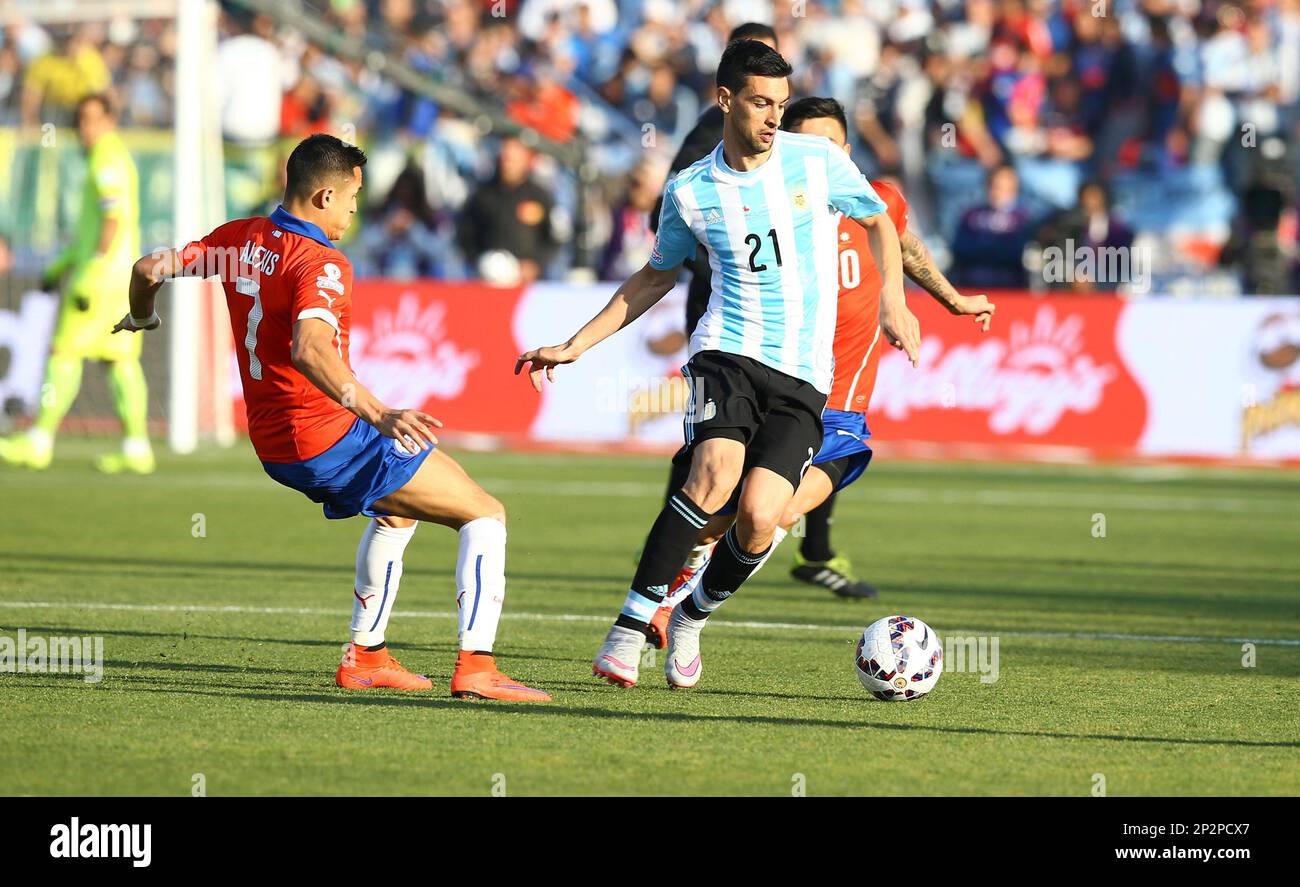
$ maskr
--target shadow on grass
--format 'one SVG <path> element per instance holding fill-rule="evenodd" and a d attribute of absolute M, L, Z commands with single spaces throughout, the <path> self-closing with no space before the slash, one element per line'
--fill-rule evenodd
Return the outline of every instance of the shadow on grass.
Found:
<path fill-rule="evenodd" d="M 306 647 L 328 652 L 328 657 L 321 660 L 322 668 L 326 663 L 332 668 L 343 644 L 343 640 L 331 641 L 226 635 L 203 634 L 184 631 L 144 631 L 136 629 L 106 629 L 99 627 L 40 626 L 24 626 L 29 636 L 84 636 L 123 637 L 153 639 L 174 639 L 183 643 L 192 640 L 203 640 Z M 397 655 L 414 652 L 454 657 L 459 647 L 453 640 L 438 642 L 394 642 L 392 648 Z M 498 651 L 502 661 L 548 661 L 572 664 L 583 661 L 571 656 L 550 656 L 516 650 Z M 174 661 L 167 665 L 168 659 L 159 657 L 136 660 L 136 666 L 178 668 L 182 664 Z M 208 669 L 207 663 L 188 663 L 196 671 Z M 127 660 L 105 661 L 106 665 L 132 665 Z M 217 665 L 212 670 L 240 669 L 237 665 Z M 263 659 L 273 659 L 272 655 L 264 655 Z M 168 646 L 167 650 L 176 649 L 174 644 Z"/>
<path fill-rule="evenodd" d="M 1300 748 L 1300 741 L 1195 738 L 1001 729 L 975 726 L 964 727 L 754 715 L 720 715 L 673 712 L 620 711 L 606 708 L 566 705 L 562 703 L 538 704 L 458 700 L 439 696 L 439 691 L 420 695 L 384 690 L 359 692 L 339 690 L 327 692 L 316 686 L 302 692 L 285 692 L 284 688 L 267 691 L 235 688 L 225 691 L 178 687 L 159 687 L 157 680 L 119 678 L 114 682 L 137 683 L 145 686 L 121 688 L 128 692 L 186 695 L 223 699 L 242 699 L 254 702 L 320 704 L 383 708 L 427 708 L 464 710 L 466 706 L 491 715 L 526 713 L 531 718 L 595 718 L 632 722 L 650 721 L 677 724 L 796 727 L 844 730 L 884 730 L 912 734 L 1011 737 L 1225 748 Z M 617 692 L 585 683 L 565 692 Z M 43 683 L 42 689 L 69 690 L 80 689 L 62 681 Z M 548 688 L 559 689 L 565 682 L 550 682 Z M 787 697 L 804 701 L 814 698 L 800 695 Z M 844 701 L 837 697 L 822 697 L 829 701 Z"/>

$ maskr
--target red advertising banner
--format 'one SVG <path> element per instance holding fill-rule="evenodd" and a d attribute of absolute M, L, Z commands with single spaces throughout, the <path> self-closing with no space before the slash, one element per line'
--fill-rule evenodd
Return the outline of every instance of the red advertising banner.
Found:
<path fill-rule="evenodd" d="M 878 444 L 916 453 L 1012 458 L 1049 456 L 1192 458 L 1281 463 L 1300 461 L 1300 359 L 1300 308 L 1296 299 L 1198 300 L 1151 297 L 1141 300 L 1003 292 L 988 293 L 998 311 L 987 334 L 966 317 L 952 317 L 926 295 L 912 291 L 908 302 L 920 320 L 922 340 L 920 367 L 886 345 L 867 419 Z M 511 369 L 525 348 L 561 342 L 607 303 L 616 285 L 539 283 L 525 289 L 493 287 L 477 283 L 365 280 L 355 284 L 351 358 L 357 377 L 389 405 L 421 408 L 442 420 L 449 440 L 486 436 L 511 446 L 671 451 L 681 443 L 680 397 L 670 397 L 686 357 L 681 324 L 682 293 L 676 291 L 640 320 L 558 372 L 540 395 Z"/>
<path fill-rule="evenodd" d="M 882 357 L 878 380 L 867 418 L 874 435 L 881 439 L 986 444 L 1038 444 L 1130 450 L 1138 443 L 1147 417 L 1146 396 L 1116 349 L 1116 329 L 1126 303 L 1116 298 L 1058 297 L 1042 298 L 1010 293 L 988 293 L 998 308 L 990 331 L 982 332 L 970 318 L 952 316 L 929 297 L 913 292 L 907 301 L 920 321 L 922 340 L 919 368 L 913 368 L 902 353 L 890 348 Z"/>

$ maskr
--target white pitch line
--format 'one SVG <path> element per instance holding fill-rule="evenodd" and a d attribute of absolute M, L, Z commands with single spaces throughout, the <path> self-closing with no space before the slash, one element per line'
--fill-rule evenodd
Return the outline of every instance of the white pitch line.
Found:
<path fill-rule="evenodd" d="M 323 616 L 346 618 L 351 614 L 349 610 L 325 608 L 264 607 L 240 605 L 174 604 L 141 604 L 86 602 L 10 601 L 0 600 L 0 609 L 95 610 L 168 613 L 175 612 Z M 1068 639 L 1187 643 L 1251 643 L 1263 646 L 1300 647 L 1300 639 L 1135 634 L 1106 632 L 968 630 L 945 632 L 946 637 L 971 636 L 991 636 L 1036 639 Z M 861 626 L 716 619 L 709 623 L 720 627 L 778 631 L 801 631 L 855 634 L 861 631 Z M 512 620 L 608 623 L 611 616 L 590 614 L 510 612 L 502 616 Z M 457 613 L 448 611 L 394 610 L 393 617 L 401 618 L 457 619 Z"/>
<path fill-rule="evenodd" d="M 1293 515 L 1300 519 L 1300 507 L 1292 499 L 1270 498 L 1254 499 L 1211 497 L 1156 493 L 1129 493 L 1104 490 L 1084 492 L 1021 491 L 992 488 L 958 489 L 936 491 L 893 485 L 888 481 L 866 481 L 860 497 L 881 504 L 923 504 L 1034 508 L 1116 508 L 1146 511 L 1183 511 Z M 575 497 L 660 498 L 664 492 L 661 481 L 611 481 L 589 480 L 556 481 L 484 476 L 475 480 L 491 493 Z M 223 490 L 242 489 L 271 490 L 275 485 L 267 478 L 253 475 L 223 474 L 208 476 L 155 475 L 130 479 L 129 484 L 173 487 L 177 490 L 216 488 Z M 65 477 L 44 477 L 40 479 L 42 488 L 85 484 L 84 478 L 69 475 Z"/>

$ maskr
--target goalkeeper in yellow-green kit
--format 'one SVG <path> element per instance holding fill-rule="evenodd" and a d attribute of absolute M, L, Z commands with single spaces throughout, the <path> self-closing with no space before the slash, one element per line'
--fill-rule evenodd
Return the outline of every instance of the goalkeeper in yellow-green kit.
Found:
<path fill-rule="evenodd" d="M 133 265 L 140 252 L 137 169 L 118 132 L 110 102 L 104 95 L 90 95 L 79 101 L 76 111 L 77 134 L 87 153 L 87 173 L 74 242 L 44 271 L 45 287 L 52 290 L 62 282 L 60 310 L 37 418 L 28 433 L 0 440 L 0 461 L 40 469 L 51 464 L 55 432 L 78 394 L 84 360 L 102 360 L 108 363 L 108 384 L 125 433 L 122 452 L 100 456 L 96 466 L 109 473 L 154 471 L 154 458 L 147 435 L 147 387 L 140 359 L 142 337 L 110 335 L 123 310 Z"/>

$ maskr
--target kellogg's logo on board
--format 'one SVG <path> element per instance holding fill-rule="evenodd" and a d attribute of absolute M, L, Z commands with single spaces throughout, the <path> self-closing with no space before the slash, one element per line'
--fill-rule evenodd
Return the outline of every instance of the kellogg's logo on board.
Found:
<path fill-rule="evenodd" d="M 967 317 L 954 317 L 929 304 L 911 300 L 921 322 L 920 367 L 914 369 L 901 353 L 891 350 L 882 355 L 877 383 L 868 414 L 871 427 L 882 438 L 968 442 L 1017 442 L 1062 445 L 1131 445 L 1137 441 L 1146 415 L 1142 393 L 1125 368 L 1115 348 L 1115 323 L 1120 307 L 1116 299 L 1056 299 L 1052 302 L 1004 295 L 991 297 L 999 307 L 992 330 L 982 334 Z"/>

